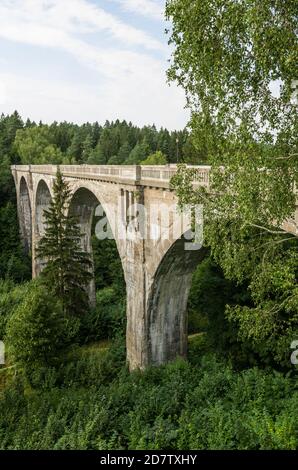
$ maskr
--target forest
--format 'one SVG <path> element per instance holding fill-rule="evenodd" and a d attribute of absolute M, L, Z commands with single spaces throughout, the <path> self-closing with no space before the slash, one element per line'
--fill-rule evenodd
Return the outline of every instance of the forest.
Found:
<path fill-rule="evenodd" d="M 297 448 L 297 383 L 294 366 L 290 363 L 290 344 L 286 345 L 283 358 L 277 358 L 275 350 L 264 342 L 259 343 L 253 338 L 242 338 L 238 324 L 228 319 L 226 306 L 251 306 L 253 302 L 247 280 L 239 283 L 225 277 L 223 271 L 210 252 L 195 271 L 188 305 L 189 325 L 189 352 L 187 361 L 180 359 L 161 367 L 150 368 L 144 372 L 129 373 L 125 363 L 125 290 L 121 264 L 114 241 L 93 239 L 97 302 L 95 309 L 88 309 L 79 319 L 80 324 L 71 336 L 71 342 L 65 350 L 65 344 L 55 361 L 36 361 L 36 346 L 28 344 L 35 339 L 33 329 L 39 341 L 47 341 L 41 333 L 43 324 L 41 303 L 46 310 L 53 308 L 47 292 L 40 292 L 39 281 L 31 281 L 31 258 L 24 254 L 19 234 L 14 184 L 9 165 L 15 163 L 27 163 L 26 155 L 34 155 L 29 146 L 37 145 L 36 136 L 43 137 L 38 144 L 36 163 L 56 163 L 69 161 L 69 148 L 78 145 L 77 162 L 84 162 L 84 142 L 98 132 L 97 139 L 102 135 L 122 135 L 122 146 L 118 141 L 118 151 L 134 134 L 135 146 L 147 145 L 149 150 L 140 157 L 144 159 L 160 150 L 167 159 L 167 153 L 157 143 L 163 134 L 168 136 L 168 146 L 171 142 L 171 134 L 163 130 L 139 129 L 125 123 L 107 123 L 102 128 L 96 123 L 80 127 L 65 123 L 48 126 L 26 122 L 16 112 L 9 116 L 2 115 L 0 129 L 1 157 L 1 193 L 0 222 L 1 238 L 0 325 L 1 337 L 26 351 L 23 357 L 9 358 L 9 363 L 0 369 L 1 406 L 0 411 L 0 443 L 2 449 L 269 449 Z M 151 137 L 151 148 L 147 142 L 147 132 Z M 50 333 L 57 336 L 60 327 Z M 93 150 L 100 146 L 94 141 Z M 116 146 L 110 153 L 116 152 Z"/>
<path fill-rule="evenodd" d="M 190 450 L 294 450 L 298 448 L 298 416 L 297 353 L 292 346 L 298 339 L 298 250 L 297 231 L 288 232 L 282 229 L 283 223 L 295 216 L 298 179 L 298 105 L 292 99 L 293 81 L 297 76 L 297 1 L 258 2 L 215 0 L 167 0 L 166 15 L 172 25 L 167 34 L 173 50 L 167 77 L 184 89 L 191 116 L 187 129 L 175 132 L 150 126 L 140 128 L 124 121 L 78 124 L 56 122 L 47 124 L 24 121 L 17 111 L 0 117 L 0 337 L 6 345 L 6 363 L 0 367 L 0 449 Z M 24 251 L 19 233 L 15 190 L 10 164 L 155 164 L 178 163 L 177 172 L 170 183 L 182 208 L 183 204 L 204 204 L 204 243 L 207 254 L 194 271 L 188 303 L 188 356 L 161 366 L 130 372 L 125 361 L 126 304 L 123 271 L 114 241 L 93 239 L 96 307 L 89 307 L 86 291 L 91 260 L 79 248 L 80 235 L 75 220 L 64 215 L 70 190 L 58 171 L 54 189 L 54 199 L 46 215 L 48 228 L 38 247 L 38 254 L 49 261 L 38 279 L 31 280 L 31 258 Z M 211 165 L 211 190 L 192 186 L 193 170 L 186 163 Z M 272 94 L 272 82 L 279 83 L 281 92 Z"/>

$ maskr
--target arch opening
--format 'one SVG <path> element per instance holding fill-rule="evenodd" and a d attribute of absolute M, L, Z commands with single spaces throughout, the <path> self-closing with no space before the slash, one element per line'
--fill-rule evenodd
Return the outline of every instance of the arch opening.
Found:
<path fill-rule="evenodd" d="M 148 346 L 148 359 L 150 364 L 159 365 L 175 359 L 178 356 L 186 357 L 187 353 L 188 332 L 187 309 L 187 303 L 192 281 L 192 275 L 198 265 L 206 255 L 207 250 L 203 247 L 198 250 L 185 250 L 185 244 L 186 240 L 183 235 L 180 239 L 176 240 L 163 257 L 155 273 L 148 298 L 148 336 L 147 340 Z"/>
<path fill-rule="evenodd" d="M 44 180 L 40 180 L 37 187 L 35 201 L 35 214 L 34 233 L 35 247 L 38 246 L 39 241 L 43 236 L 45 232 L 45 222 L 44 211 L 48 209 L 50 205 L 52 198 L 50 191 L 48 186 Z M 39 258 L 33 258 L 33 277 L 37 277 L 45 266 L 45 261 Z"/>
<path fill-rule="evenodd" d="M 32 247 L 32 218 L 31 205 L 29 191 L 27 183 L 23 175 L 20 181 L 19 193 L 20 197 L 20 228 L 24 249 L 26 254 L 30 254 Z"/>
<path fill-rule="evenodd" d="M 117 245 L 115 239 L 100 237 L 100 240 L 96 235 L 96 227 L 99 220 L 106 220 L 107 226 L 105 230 L 109 228 L 109 223 L 107 215 L 100 201 L 94 193 L 85 187 L 80 187 L 72 196 L 69 207 L 69 215 L 74 216 L 80 228 L 82 236 L 81 243 L 82 249 L 90 255 L 92 263 L 93 279 L 88 287 L 90 303 L 92 307 L 96 307 L 96 298 L 101 299 L 100 292 L 107 288 L 113 289 L 116 293 L 111 298 L 123 296 L 123 290 L 125 293 L 125 286 L 123 268 Z"/>
<path fill-rule="evenodd" d="M 44 180 L 40 180 L 37 189 L 36 193 L 35 212 L 35 236 L 38 240 L 44 235 L 45 231 L 45 224 L 44 211 L 48 209 L 50 205 L 52 198 L 48 185 L 46 184 Z"/>

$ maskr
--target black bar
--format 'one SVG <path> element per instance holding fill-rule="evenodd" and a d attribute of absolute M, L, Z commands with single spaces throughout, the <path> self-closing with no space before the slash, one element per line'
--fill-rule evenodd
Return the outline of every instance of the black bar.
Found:
<path fill-rule="evenodd" d="M 33 468 L 38 467 L 54 468 L 58 463 L 68 465 L 83 465 L 83 470 L 87 467 L 98 468 L 105 466 L 119 466 L 123 468 L 135 468 L 143 466 L 155 466 L 160 465 L 183 466 L 207 468 L 211 465 L 221 465 L 226 464 L 229 469 L 234 466 L 239 468 L 239 464 L 252 465 L 264 465 L 264 468 L 268 468 L 269 463 L 279 464 L 285 466 L 297 463 L 297 455 L 296 451 L 242 451 L 235 450 L 229 451 L 173 451 L 169 450 L 163 451 L 72 451 L 33 451 L 0 451 L 0 461 L 2 465 L 6 462 L 10 464 L 23 464 L 29 462 Z"/>

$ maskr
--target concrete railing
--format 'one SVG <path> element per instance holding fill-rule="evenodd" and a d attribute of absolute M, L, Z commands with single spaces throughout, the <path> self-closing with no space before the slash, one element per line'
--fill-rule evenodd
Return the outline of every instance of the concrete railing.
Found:
<path fill-rule="evenodd" d="M 108 166 L 104 165 L 59 165 L 62 174 L 72 175 L 77 177 L 107 176 L 111 176 L 117 178 L 126 178 L 132 180 L 137 179 L 137 166 L 120 166 L 112 165 Z M 57 170 L 57 165 L 30 165 L 30 172 L 35 173 L 56 174 Z M 21 166 L 15 167 L 21 171 Z"/>
<path fill-rule="evenodd" d="M 132 184 L 139 184 L 145 186 L 164 187 L 168 187 L 171 179 L 177 171 L 177 165 L 152 165 L 145 166 L 135 165 L 131 166 L 125 165 L 59 165 L 62 174 L 69 177 L 92 179 L 118 182 Z M 58 167 L 57 165 L 15 165 L 10 168 L 15 171 L 55 175 Z M 208 187 L 209 181 L 210 166 L 189 166 L 187 167 L 194 170 L 194 182 Z"/>
<path fill-rule="evenodd" d="M 147 165 L 145 166 L 141 166 L 141 179 L 144 180 L 160 180 L 169 181 L 174 174 L 175 174 L 177 170 L 176 166 L 155 166 Z"/>

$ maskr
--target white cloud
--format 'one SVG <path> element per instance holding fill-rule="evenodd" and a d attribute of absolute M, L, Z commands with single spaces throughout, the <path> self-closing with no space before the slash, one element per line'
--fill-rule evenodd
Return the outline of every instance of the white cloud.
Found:
<path fill-rule="evenodd" d="M 150 38 L 144 33 L 120 22 L 118 30 L 116 26 L 118 20 L 96 7 L 83 0 L 30 0 L 4 0 L 4 3 L 0 4 L 0 37 L 13 41 L 39 46 L 59 49 L 70 53 L 80 61 L 98 70 L 101 74 L 111 77 L 122 73 L 126 76 L 132 74 L 142 76 L 147 69 L 154 71 L 160 67 L 160 61 L 150 55 L 127 49 L 112 47 L 95 46 L 84 40 L 76 34 L 89 27 L 93 30 L 96 24 L 98 31 L 107 29 L 120 39 L 125 38 L 127 42 L 137 45 L 142 43 L 149 48 L 155 46 L 160 49 L 165 48 L 160 43 Z"/>
<path fill-rule="evenodd" d="M 59 120 L 84 121 L 112 119 L 118 118 L 130 120 L 138 124 L 151 123 L 172 128 L 182 128 L 187 120 L 187 115 L 183 108 L 185 102 L 183 93 L 175 87 L 167 87 L 165 73 L 167 53 L 162 54 L 163 60 L 152 54 L 154 49 L 164 50 L 164 46 L 146 33 L 127 24 L 85 0 L 0 0 L 0 37 L 16 42 L 58 50 L 68 53 L 76 59 L 79 67 L 83 65 L 95 70 L 99 81 L 92 86 L 82 83 L 78 86 L 72 83 L 71 76 L 64 83 L 50 80 L 37 80 L 33 75 L 28 77 L 20 70 L 18 75 L 9 72 L 9 64 L 1 67 L 5 72 L 0 75 L 0 102 L 6 104 L 1 106 L 6 113 L 18 108 L 23 115 L 47 121 Z M 91 44 L 83 34 L 93 32 L 99 33 L 97 43 Z M 104 32 L 114 37 L 114 41 L 107 44 L 101 36 Z M 143 44 L 143 50 L 134 48 Z"/>
<path fill-rule="evenodd" d="M 164 2 L 159 2 L 152 0 L 115 0 L 126 10 L 132 12 L 145 16 L 152 18 L 159 21 L 163 19 L 164 11 Z"/>
<path fill-rule="evenodd" d="M 165 46 L 145 32 L 140 29 L 135 28 L 123 22 L 115 16 L 92 4 L 85 0 L 2 0 L 0 6 L 0 35 L 11 39 L 15 36 L 18 41 L 21 34 L 24 40 L 36 39 L 42 45 L 47 39 L 49 32 L 56 33 L 63 31 L 69 33 L 103 32 L 112 38 L 119 40 L 125 45 L 136 46 L 142 46 L 148 49 L 156 49 L 163 50 Z"/>

